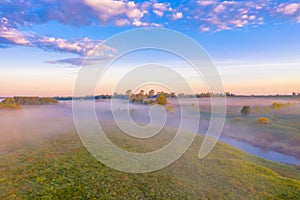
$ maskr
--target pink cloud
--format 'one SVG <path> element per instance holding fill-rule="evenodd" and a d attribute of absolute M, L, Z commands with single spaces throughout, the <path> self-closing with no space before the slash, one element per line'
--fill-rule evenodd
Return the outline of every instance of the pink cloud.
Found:
<path fill-rule="evenodd" d="M 200 30 L 203 32 L 209 32 L 211 30 L 209 29 L 211 28 L 202 26 L 201 28 L 200 26 Z"/>
<path fill-rule="evenodd" d="M 255 20 L 256 18 L 256 16 L 255 15 L 251 15 L 249 18 L 249 20 Z"/>
<path fill-rule="evenodd" d="M 183 16 L 182 12 L 178 12 L 173 14 L 172 15 L 172 19 L 175 20 L 183 18 Z"/>
<path fill-rule="evenodd" d="M 220 4 L 214 8 L 214 10 L 216 13 L 220 13 L 225 11 L 226 8 L 227 7 L 222 4 Z"/>
<path fill-rule="evenodd" d="M 102 41 L 98 40 L 92 40 L 88 38 L 84 38 L 76 40 L 69 41 L 65 39 L 60 38 L 48 37 L 39 37 L 41 38 L 36 38 L 33 42 L 34 45 L 41 48 L 46 49 L 51 49 L 57 51 L 67 52 L 86 56 L 94 54 L 94 50 L 97 49 L 97 51 L 101 52 L 110 51 L 114 51 L 114 49 L 110 47 L 106 46 L 102 44 Z"/>
<path fill-rule="evenodd" d="M 168 10 L 168 5 L 164 3 L 154 3 L 153 6 L 154 9 L 164 11 Z"/>
<path fill-rule="evenodd" d="M 121 18 L 123 19 L 119 19 L 115 20 L 115 24 L 118 26 L 120 26 L 129 25 L 130 23 L 131 22 L 127 19 Z"/>
<path fill-rule="evenodd" d="M 159 10 L 153 10 L 153 14 L 154 12 L 157 16 L 162 17 L 164 14 L 164 12 Z"/>
<path fill-rule="evenodd" d="M 97 13 L 99 20 L 105 23 L 106 22 L 115 17 L 120 17 L 127 16 L 127 20 L 115 20 L 115 24 L 120 26 L 127 25 L 129 21 L 133 25 L 138 26 L 145 25 L 145 23 L 140 23 L 141 19 L 144 15 L 144 13 L 148 13 L 147 9 L 146 11 L 148 5 L 144 4 L 141 6 L 136 4 L 132 1 L 127 2 L 125 1 L 103 0 L 99 1 L 100 0 L 84 0 L 83 3 L 93 9 Z"/>
<path fill-rule="evenodd" d="M 2 38 L 14 44 L 27 46 L 31 45 L 31 42 L 25 38 L 25 34 L 19 31 L 15 28 L 10 26 L 8 21 L 7 18 L 2 18 L 0 22 L 0 38 Z"/>
<path fill-rule="evenodd" d="M 196 2 L 201 6 L 206 6 L 211 5 L 216 3 L 216 1 L 214 0 L 200 0 Z"/>
<path fill-rule="evenodd" d="M 277 11 L 286 15 L 291 15 L 295 13 L 300 7 L 300 3 L 292 3 L 290 4 L 280 4 L 277 10 Z"/>
<path fill-rule="evenodd" d="M 152 5 L 153 9 L 153 13 L 160 17 L 162 17 L 163 16 L 165 11 L 171 11 L 172 9 L 169 4 L 163 3 L 155 3 Z"/>

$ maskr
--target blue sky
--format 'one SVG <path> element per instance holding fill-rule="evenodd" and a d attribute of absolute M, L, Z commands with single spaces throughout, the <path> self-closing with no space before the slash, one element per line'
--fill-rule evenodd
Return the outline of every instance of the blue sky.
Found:
<path fill-rule="evenodd" d="M 300 92 L 300 55 L 300 3 L 296 1 L 279 1 L 259 0 L 245 1 L 220 1 L 210 0 L 188 1 L 137 1 L 87 0 L 63 0 L 17 1 L 0 0 L 0 96 L 25 95 L 71 95 L 77 71 L 79 70 L 81 61 L 96 47 L 101 45 L 102 41 L 118 33 L 135 28 L 160 27 L 170 28 L 183 33 L 197 41 L 208 53 L 216 65 L 223 79 L 226 91 L 242 94 L 289 94 L 294 91 Z M 112 92 L 113 88 L 106 88 L 105 92 Z M 103 48 L 104 53 L 110 48 Z M 163 57 L 161 62 L 170 57 Z"/>

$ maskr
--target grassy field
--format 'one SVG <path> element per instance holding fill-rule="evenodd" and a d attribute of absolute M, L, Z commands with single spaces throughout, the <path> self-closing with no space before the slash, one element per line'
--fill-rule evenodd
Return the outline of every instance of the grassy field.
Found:
<path fill-rule="evenodd" d="M 0 199 L 131 199 L 299 199 L 300 193 L 300 172 L 295 167 L 272 162 L 246 154 L 241 151 L 220 142 L 207 157 L 201 160 L 197 156 L 203 137 L 198 136 L 189 150 L 178 160 L 170 166 L 155 172 L 143 174 L 130 174 L 117 171 L 107 167 L 95 159 L 83 146 L 75 133 L 57 136 L 39 143 L 25 146 L 14 151 L 0 156 Z M 141 151 L 155 149 L 165 144 L 167 140 L 173 137 L 171 130 L 164 130 L 164 136 L 159 135 L 154 137 L 152 141 L 143 142 L 130 141 L 115 128 L 108 125 L 107 129 L 111 140 L 123 148 L 134 151 L 142 147 Z"/>

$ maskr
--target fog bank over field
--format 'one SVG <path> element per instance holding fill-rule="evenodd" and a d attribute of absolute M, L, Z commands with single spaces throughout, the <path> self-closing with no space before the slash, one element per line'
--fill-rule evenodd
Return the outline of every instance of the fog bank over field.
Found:
<path fill-rule="evenodd" d="M 69 133 L 74 131 L 74 127 L 72 117 L 72 113 L 71 109 L 70 104 L 61 103 L 57 105 L 29 106 L 24 106 L 20 109 L 14 110 L 0 109 L 0 114 L 1 118 L 0 123 L 0 152 L 10 151 L 14 148 L 19 146 L 22 144 L 33 144 L 42 140 L 61 134 Z"/>
<path fill-rule="evenodd" d="M 299 99 L 293 98 L 265 98 L 245 97 L 241 98 L 236 97 L 232 98 L 227 98 L 227 113 L 226 122 L 222 134 L 221 140 L 258 156 L 267 158 L 276 161 L 296 164 L 300 164 L 300 123 L 300 103 Z M 0 114 L 1 118 L 0 123 L 0 152 L 5 153 L 25 144 L 33 144 L 42 140 L 55 136 L 75 132 L 72 110 L 72 101 L 63 101 L 56 105 L 30 106 L 24 106 L 20 109 L 14 110 L 1 109 Z M 211 115 L 210 111 L 211 103 L 209 98 L 201 98 L 197 100 L 199 105 L 195 105 L 193 99 L 183 99 L 181 105 L 174 99 L 169 99 L 169 104 L 159 109 L 152 109 L 152 105 L 130 104 L 128 108 L 125 100 L 117 100 L 117 109 L 114 111 L 117 116 L 125 122 L 131 123 L 125 117 L 128 110 L 131 117 L 131 120 L 141 126 L 149 124 L 160 126 L 162 120 L 155 120 L 156 118 L 160 119 L 161 115 L 166 115 L 165 126 L 167 128 L 178 129 L 181 118 L 180 105 L 188 110 L 188 114 L 184 119 L 194 123 L 199 112 L 194 107 L 199 106 L 200 114 L 200 125 L 197 132 L 204 134 L 206 133 Z M 101 124 L 108 124 L 114 121 L 110 100 L 104 100 L 95 102 L 95 112 Z M 251 114 L 247 117 L 242 119 L 240 111 L 245 104 L 251 106 Z M 269 109 L 274 102 L 287 104 L 289 101 L 289 106 L 282 109 Z M 270 124 L 260 124 L 255 120 L 262 117 L 269 118 Z M 194 131 L 188 126 L 182 127 L 187 131 Z M 82 101 L 83 109 L 85 101 Z M 148 114 L 151 109 L 151 115 Z"/>

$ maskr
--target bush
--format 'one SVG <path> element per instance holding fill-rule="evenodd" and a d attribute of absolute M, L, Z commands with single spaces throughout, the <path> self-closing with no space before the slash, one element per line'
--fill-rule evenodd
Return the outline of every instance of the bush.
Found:
<path fill-rule="evenodd" d="M 166 111 L 169 112 L 174 112 L 175 110 L 175 106 L 171 105 L 169 105 L 165 107 Z"/>
<path fill-rule="evenodd" d="M 265 124 L 269 124 L 270 122 L 271 121 L 267 118 L 260 118 L 256 120 L 258 122 L 256 123 Z"/>
<path fill-rule="evenodd" d="M 251 110 L 250 106 L 243 106 L 242 110 L 241 111 L 241 115 L 244 117 L 248 116 L 250 114 Z"/>
<path fill-rule="evenodd" d="M 20 107 L 21 106 L 16 103 L 14 98 L 5 98 L 5 100 L 2 100 L 4 101 L 0 103 L 0 108 L 15 109 L 19 109 Z"/>
<path fill-rule="evenodd" d="M 158 104 L 162 105 L 166 105 L 167 104 L 167 100 L 163 92 L 161 92 L 157 98 L 156 100 Z"/>

